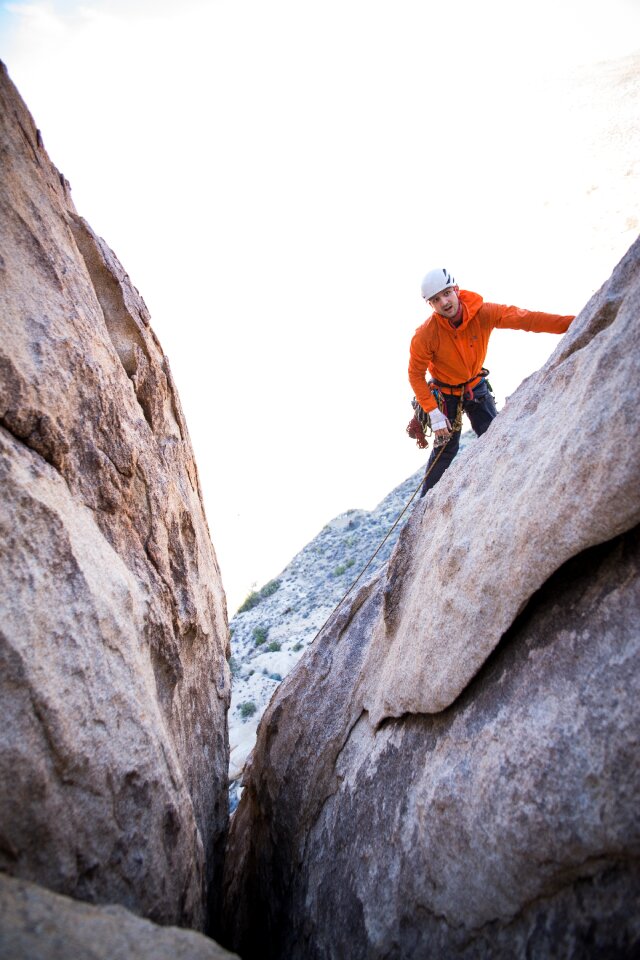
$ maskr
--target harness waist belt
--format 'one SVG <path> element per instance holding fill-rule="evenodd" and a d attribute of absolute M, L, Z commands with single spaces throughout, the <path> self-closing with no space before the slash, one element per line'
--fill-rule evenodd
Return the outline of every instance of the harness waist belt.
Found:
<path fill-rule="evenodd" d="M 449 384 L 438 380 L 434 378 L 429 382 L 451 395 L 459 396 L 462 392 L 466 392 L 465 388 L 472 388 L 477 386 L 481 379 L 489 374 L 489 370 L 482 368 L 479 374 L 474 376 L 468 380 L 458 384 Z"/>

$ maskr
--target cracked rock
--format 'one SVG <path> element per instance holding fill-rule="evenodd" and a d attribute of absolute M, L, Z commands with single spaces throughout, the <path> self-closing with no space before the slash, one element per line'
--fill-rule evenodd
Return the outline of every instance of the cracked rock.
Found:
<path fill-rule="evenodd" d="M 638 382 L 640 287 L 640 239 L 581 313 L 546 365 L 521 385 L 489 430 L 414 509 L 385 568 L 342 607 L 279 687 L 262 717 L 231 828 L 225 868 L 226 942 L 246 960 L 255 958 L 385 960 L 637 957 L 640 947 L 640 765 L 640 546 L 639 435 L 627 387 Z M 594 409 L 601 413 L 594 447 Z"/>

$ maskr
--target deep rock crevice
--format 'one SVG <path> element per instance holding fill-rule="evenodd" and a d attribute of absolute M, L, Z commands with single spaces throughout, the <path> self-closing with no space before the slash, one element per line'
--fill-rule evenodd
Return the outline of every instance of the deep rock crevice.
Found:
<path fill-rule="evenodd" d="M 353 616 L 347 606 L 323 629 L 267 707 L 231 827 L 225 871 L 226 941 L 246 959 L 314 960 L 347 955 L 354 960 L 516 957 L 627 955 L 640 944 L 634 910 L 640 895 L 637 744 L 640 740 L 640 577 L 640 507 L 637 482 L 638 436 L 629 423 L 625 388 L 637 367 L 637 311 L 640 306 L 639 241 L 577 321 L 554 357 L 515 394 L 488 433 L 415 509 L 383 574 L 372 580 Z M 593 455 L 589 415 L 604 369 L 620 403 L 608 406 L 597 458 Z M 557 429 L 550 439 L 544 425 L 552 412 Z"/>
<path fill-rule="evenodd" d="M 608 597 L 617 603 L 616 593 L 625 582 L 637 582 L 640 531 L 636 529 L 625 536 L 594 548 L 571 560 L 545 584 L 473 681 L 456 703 L 435 717 L 419 716 L 389 720 L 377 734 L 371 733 L 371 742 L 407 742 L 407 758 L 412 755 L 420 768 L 419 757 L 433 755 L 448 743 L 455 743 L 458 750 L 472 747 L 488 724 L 499 718 L 510 702 L 516 702 L 531 666 L 546 648 L 551 648 L 546 660 L 554 662 L 553 646 L 563 634 L 554 629 L 554 621 L 562 631 L 556 611 L 565 610 L 573 617 L 572 632 L 580 633 L 580 623 L 593 624 L 593 618 L 587 611 L 604 610 Z M 336 836 L 335 817 L 346 796 L 351 796 L 351 804 L 364 804 L 360 819 L 352 826 L 350 860 L 356 862 L 363 839 L 369 831 L 371 841 L 379 826 L 370 822 L 364 797 L 372 791 L 375 778 L 384 783 L 388 801 L 390 780 L 379 763 L 374 779 L 357 779 L 345 793 L 344 774 L 338 768 L 352 769 L 359 750 L 350 743 L 351 735 L 333 765 L 337 778 L 337 789 L 327 796 L 316 817 L 305 814 L 305 838 L 298 880 L 292 873 L 288 881 L 293 889 L 282 901 L 284 928 L 279 932 L 275 904 L 271 904 L 271 937 L 281 946 L 271 956 L 301 956 L 284 933 L 292 918 L 317 896 L 309 886 L 310 869 L 324 843 L 335 844 L 333 870 L 340 890 L 339 878 L 345 866 L 345 826 L 353 816 L 342 815 L 340 833 Z M 507 918 L 503 909 L 501 919 L 489 918 L 483 923 L 470 926 L 447 910 L 430 909 L 433 918 L 446 917 L 446 938 L 462 939 L 454 949 L 453 940 L 445 950 L 442 931 L 435 939 L 434 953 L 427 952 L 423 942 L 423 956 L 467 956 L 464 944 L 477 944 L 486 932 L 501 930 L 500 937 L 509 937 L 509 928 L 520 939 L 523 927 L 536 927 L 533 915 L 552 911 L 553 904 L 570 891 L 598 882 L 583 874 L 598 874 L 613 869 L 634 871 L 635 855 L 610 846 L 568 863 L 559 857 L 539 859 L 529 865 L 533 872 L 540 871 L 548 877 L 534 895 L 524 898 Z M 288 844 L 282 836 L 272 838 L 277 845 L 267 857 L 272 862 L 288 855 Z M 571 642 L 564 635 L 565 659 L 571 662 Z M 255 956 L 249 942 L 243 942 L 244 954 L 247 958 Z M 437 806 L 432 806 L 432 815 L 437 818 L 449 809 L 446 803 L 439 815 Z M 385 952 L 359 953 L 356 949 L 355 956 L 386 956 Z M 468 732 L 461 737 L 460 721 L 463 716 Z M 327 909 L 336 910 L 335 889 Z M 404 777 L 398 772 L 390 779 L 400 785 Z M 375 845 L 371 850 L 374 863 L 381 854 Z M 255 918 L 259 918 L 254 889 L 252 896 Z M 416 955 L 398 950 L 397 957 Z M 274 804 L 283 803 L 277 794 L 273 799 Z M 289 826 L 295 834 L 301 826 Z M 594 581 L 603 585 L 594 591 Z M 427 732 L 429 744 L 422 741 Z M 323 955 L 312 950 L 310 956 Z M 586 599 L 583 615 L 579 612 Z M 545 688 L 540 679 L 540 693 Z M 410 794 L 416 784 L 405 791 Z M 282 781 L 280 789 L 287 790 Z"/>

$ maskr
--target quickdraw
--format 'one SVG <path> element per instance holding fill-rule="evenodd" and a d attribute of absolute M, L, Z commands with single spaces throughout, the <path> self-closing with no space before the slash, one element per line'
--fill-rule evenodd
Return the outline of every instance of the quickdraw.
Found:
<path fill-rule="evenodd" d="M 406 432 L 411 438 L 416 440 L 417 446 L 421 449 L 427 448 L 429 439 L 434 433 L 429 415 L 420 405 L 414 396 L 411 402 L 415 412 L 414 416 L 406 428 Z M 461 430 L 462 422 L 464 394 L 460 394 L 455 420 L 451 426 L 451 433 Z M 440 390 L 432 387 L 432 392 L 440 411 L 447 417 L 447 408 L 445 399 Z M 448 440 L 445 436 L 434 440 L 434 447 L 444 446 Z"/>
<path fill-rule="evenodd" d="M 483 367 L 479 374 L 462 383 L 456 384 L 449 384 L 433 379 L 427 383 L 440 411 L 447 417 L 447 406 L 442 390 L 460 390 L 459 399 L 455 420 L 451 427 L 451 433 L 461 430 L 462 424 L 463 404 L 464 400 L 471 401 L 475 398 L 473 390 L 469 385 L 480 378 L 485 379 L 489 390 L 493 393 L 492 387 L 486 378 L 490 371 Z M 416 440 L 417 446 L 421 449 L 425 449 L 428 445 L 428 440 L 433 434 L 430 418 L 414 397 L 411 402 L 414 410 L 414 416 L 407 426 L 406 431 L 411 438 Z M 436 438 L 433 446 L 438 447 L 446 443 L 446 438 Z"/>

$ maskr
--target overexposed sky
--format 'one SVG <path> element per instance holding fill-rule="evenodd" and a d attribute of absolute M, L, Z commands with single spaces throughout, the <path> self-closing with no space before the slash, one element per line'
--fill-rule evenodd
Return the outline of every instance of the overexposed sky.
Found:
<path fill-rule="evenodd" d="M 426 460 L 403 432 L 412 412 L 406 372 L 409 339 L 427 314 L 418 289 L 424 272 L 445 264 L 462 284 L 491 300 L 562 313 L 580 310 L 637 235 L 640 212 L 637 82 L 621 83 L 619 69 L 608 64 L 640 50 L 640 4 L 635 0 L 539 0 L 528 8 L 508 0 L 430 2 L 358 0 L 110 0 L 0 3 L 0 54 L 33 115 L 52 159 L 70 182 L 76 208 L 115 251 L 146 301 L 176 379 L 198 461 L 206 509 L 232 613 L 251 587 L 273 577 L 332 516 L 351 507 L 371 507 Z M 543 361 L 557 342 L 553 337 L 495 333 L 488 363 L 499 402 Z"/>

